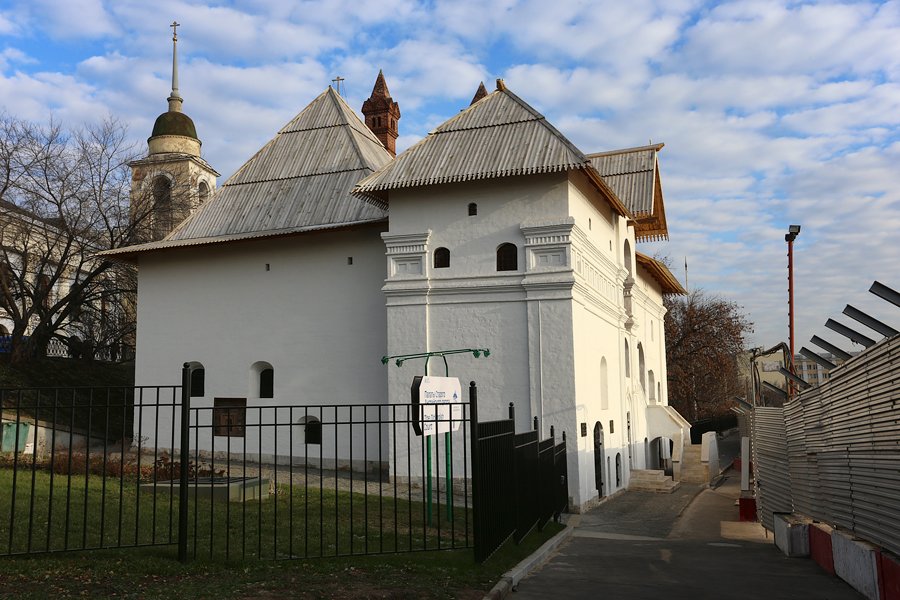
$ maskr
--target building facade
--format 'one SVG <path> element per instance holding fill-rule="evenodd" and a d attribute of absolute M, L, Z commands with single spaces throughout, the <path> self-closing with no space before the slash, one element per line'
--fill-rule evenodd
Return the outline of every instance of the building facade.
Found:
<path fill-rule="evenodd" d="M 684 292 L 663 264 L 634 250 L 639 241 L 667 236 L 657 157 L 661 144 L 587 156 L 500 81 L 492 94 L 477 94 L 471 106 L 441 125 L 426 139 L 394 158 L 389 135 L 378 135 L 378 117 L 395 129 L 400 112 L 379 72 L 364 123 L 331 87 L 324 91 L 242 167 L 209 200 L 161 240 L 107 253 L 140 267 L 136 376 L 138 386 L 174 383 L 182 363 L 189 362 L 203 375 L 203 395 L 194 402 L 215 405 L 219 398 L 240 399 L 248 409 L 261 403 L 294 405 L 407 403 L 414 370 L 384 367 L 381 356 L 471 347 L 491 349 L 488 360 L 451 361 L 451 374 L 478 383 L 481 419 L 502 418 L 511 401 L 520 431 L 530 429 L 535 416 L 545 438 L 551 426 L 567 433 L 571 507 L 579 508 L 627 486 L 631 470 L 656 467 L 669 450 L 664 438 L 683 445 L 689 425 L 667 404 L 663 295 Z M 373 449 L 393 458 L 404 450 L 387 436 L 366 436 Z M 322 441 L 322 455 L 339 462 L 343 445 Z M 268 453 L 296 453 L 298 449 L 270 447 Z M 160 439 L 170 439 L 167 431 L 153 431 Z M 306 419 L 297 438 L 303 444 Z"/>

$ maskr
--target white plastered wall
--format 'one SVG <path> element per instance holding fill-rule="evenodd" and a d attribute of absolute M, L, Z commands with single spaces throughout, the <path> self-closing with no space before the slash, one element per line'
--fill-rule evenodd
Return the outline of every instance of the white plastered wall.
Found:
<path fill-rule="evenodd" d="M 384 279 L 383 245 L 380 236 L 383 224 L 345 230 L 222 245 L 197 246 L 145 255 L 140 259 L 136 372 L 136 383 L 143 386 L 180 385 L 182 363 L 197 361 L 205 368 L 205 397 L 192 399 L 192 406 L 211 406 L 215 397 L 246 398 L 248 426 L 259 416 L 254 407 L 266 405 L 384 404 L 387 370 L 379 360 L 386 350 L 386 321 L 381 287 Z M 253 365 L 261 360 L 274 367 L 274 399 L 260 399 L 250 382 Z M 171 438 L 171 419 L 145 414 L 141 434 L 165 441 Z M 232 439 L 232 444 L 247 442 L 248 452 L 259 451 L 254 428 L 248 427 L 245 440 Z M 279 422 L 297 421 L 305 413 L 282 408 L 277 415 Z M 288 430 L 282 430 L 276 454 L 288 455 Z M 334 445 L 323 430 L 323 457 L 334 455 Z M 293 456 L 303 455 L 302 435 L 294 435 Z M 263 455 L 276 451 L 272 439 L 264 439 Z M 216 437 L 216 450 L 225 449 L 225 440 Z M 275 415 L 269 411 L 262 418 L 270 422 Z M 318 457 L 318 445 L 310 454 Z"/>

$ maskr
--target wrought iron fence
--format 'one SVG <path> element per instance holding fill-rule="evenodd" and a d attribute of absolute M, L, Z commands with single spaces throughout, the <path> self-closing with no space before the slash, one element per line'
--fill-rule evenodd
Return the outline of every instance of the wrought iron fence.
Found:
<path fill-rule="evenodd" d="M 183 386 L 149 387 L 0 390 L 3 406 L 3 446 L 0 455 L 0 555 L 9 555 L 177 544 L 179 557 L 287 559 L 474 548 L 481 562 L 515 533 L 516 542 L 566 508 L 565 442 L 539 441 L 536 430 L 515 436 L 513 420 L 482 423 L 475 421 L 477 391 L 473 384 L 471 403 L 436 415 L 418 414 L 412 405 L 348 405 L 287 406 L 260 399 L 190 397 L 190 373 L 183 373 Z M 414 420 L 430 418 L 441 432 L 428 438 L 414 435 Z"/>

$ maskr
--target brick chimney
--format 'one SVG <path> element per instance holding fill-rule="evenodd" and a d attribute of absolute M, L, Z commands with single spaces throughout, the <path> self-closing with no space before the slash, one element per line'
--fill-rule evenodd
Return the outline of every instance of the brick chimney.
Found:
<path fill-rule="evenodd" d="M 392 100 L 382 71 L 380 69 L 371 96 L 362 104 L 362 112 L 367 126 L 375 135 L 392 155 L 396 156 L 396 140 L 398 136 L 398 122 L 401 117 L 398 103 Z"/>

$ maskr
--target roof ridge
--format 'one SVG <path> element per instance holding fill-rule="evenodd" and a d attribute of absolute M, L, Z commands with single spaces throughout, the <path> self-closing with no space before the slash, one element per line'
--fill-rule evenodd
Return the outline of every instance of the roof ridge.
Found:
<path fill-rule="evenodd" d="M 276 177 L 264 179 L 251 180 L 237 183 L 229 183 L 223 184 L 222 189 L 226 187 L 234 187 L 268 182 L 285 181 L 327 175 L 358 171 L 366 171 L 374 172 L 373 168 L 366 166 L 356 167 L 358 168 L 346 169 L 341 169 L 330 171 L 325 171 L 295 175 L 287 177 Z"/>
<path fill-rule="evenodd" d="M 501 91 L 506 94 L 519 104 L 525 109 L 540 118 L 536 119 L 543 124 L 543 126 L 549 130 L 563 142 L 568 148 L 571 151 L 581 158 L 586 164 L 589 162 L 585 154 L 547 120 L 545 116 L 532 107 L 526 102 L 520 98 L 506 87 Z"/>
<path fill-rule="evenodd" d="M 589 158 L 607 156 L 620 154 L 631 153 L 648 150 L 660 151 L 665 145 L 664 143 L 657 143 L 648 145 L 628 148 L 605 151 L 591 153 L 586 155 Z"/>

